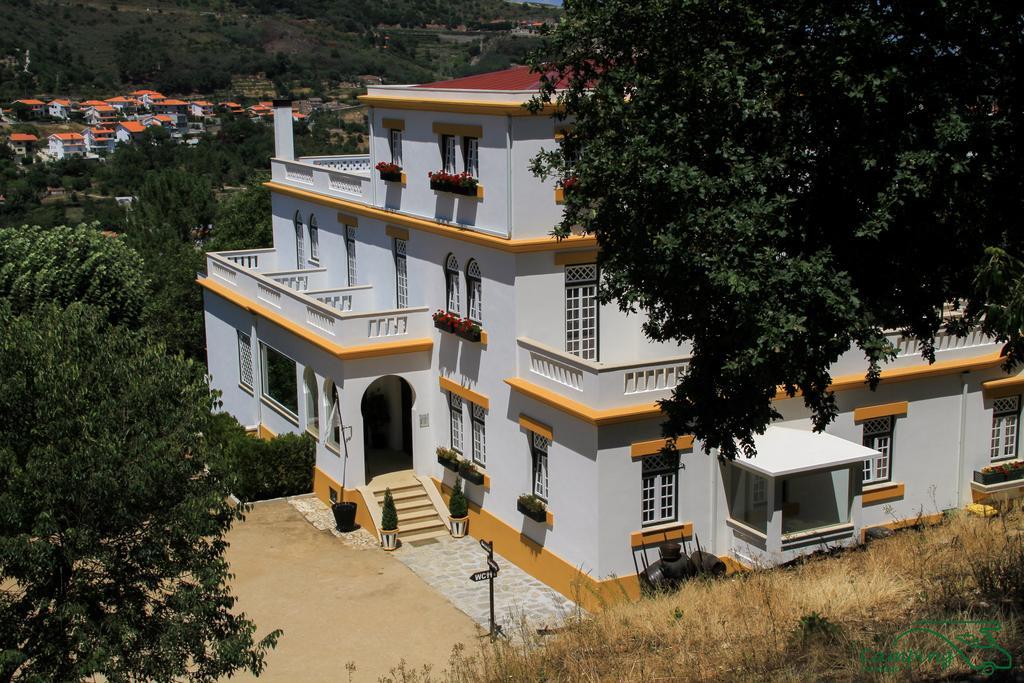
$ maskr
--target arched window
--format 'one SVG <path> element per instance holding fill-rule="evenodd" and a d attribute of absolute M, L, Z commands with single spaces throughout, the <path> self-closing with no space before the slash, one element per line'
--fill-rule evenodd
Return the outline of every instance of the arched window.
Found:
<path fill-rule="evenodd" d="M 324 386 L 324 412 L 326 420 L 326 443 L 340 449 L 341 428 L 340 405 L 340 399 L 337 387 L 331 379 L 325 379 Z"/>
<path fill-rule="evenodd" d="M 296 211 L 294 218 L 296 249 L 296 257 L 297 269 L 303 269 L 304 251 L 303 225 L 300 211 Z"/>
<path fill-rule="evenodd" d="M 319 435 L 319 401 L 316 376 L 312 369 L 308 367 L 303 372 L 306 413 L 306 429 L 317 436 Z"/>
<path fill-rule="evenodd" d="M 459 283 L 459 264 L 457 259 L 453 254 L 449 254 L 446 259 L 446 266 L 445 270 L 446 282 L 446 304 L 448 312 L 456 314 L 460 314 Z"/>
<path fill-rule="evenodd" d="M 471 259 L 467 265 L 466 271 L 467 287 L 468 311 L 468 317 L 473 321 L 482 325 L 482 283 L 481 272 L 478 263 L 475 259 Z"/>
<path fill-rule="evenodd" d="M 319 256 L 318 252 L 319 248 L 318 229 L 317 221 L 315 215 L 311 214 L 309 218 L 309 222 L 310 256 L 311 263 L 319 263 Z"/>

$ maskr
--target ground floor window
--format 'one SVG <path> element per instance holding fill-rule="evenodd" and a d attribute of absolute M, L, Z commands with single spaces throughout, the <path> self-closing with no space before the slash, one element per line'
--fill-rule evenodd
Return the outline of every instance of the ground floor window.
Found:
<path fill-rule="evenodd" d="M 741 467 L 733 466 L 729 480 L 728 500 L 730 517 L 744 525 L 763 533 L 767 533 L 768 507 L 768 481 L 766 477 L 757 474 Z"/>
<path fill-rule="evenodd" d="M 450 442 L 451 448 L 461 454 L 463 450 L 463 415 L 462 398 L 450 392 L 449 397 L 450 421 Z"/>
<path fill-rule="evenodd" d="M 878 455 L 864 461 L 863 483 L 877 483 L 887 481 L 891 478 L 891 461 L 893 437 L 893 416 L 885 416 L 868 420 L 863 423 L 863 445 L 878 451 Z"/>
<path fill-rule="evenodd" d="M 272 400 L 297 418 L 298 410 L 298 396 L 297 367 L 295 361 L 261 342 L 262 395 Z"/>
<path fill-rule="evenodd" d="M 677 520 L 677 492 L 679 461 L 678 453 L 667 455 L 660 453 L 642 458 L 642 524 L 647 525 Z"/>
<path fill-rule="evenodd" d="M 546 502 L 549 496 L 548 453 L 550 442 L 546 437 L 533 432 L 532 437 L 532 456 L 533 486 L 532 493 Z"/>
<path fill-rule="evenodd" d="M 993 418 L 990 447 L 990 454 L 991 460 L 1000 460 L 1017 458 L 1018 427 L 1020 396 L 1013 396 L 998 399 L 993 402 Z"/>
<path fill-rule="evenodd" d="M 845 468 L 812 472 L 788 477 L 782 481 L 782 534 L 798 533 L 824 527 L 848 523 L 850 518 L 850 468 Z"/>
<path fill-rule="evenodd" d="M 486 410 L 481 406 L 472 403 L 471 412 L 472 440 L 472 458 L 474 462 L 482 466 L 486 466 L 486 445 L 485 422 Z"/>
<path fill-rule="evenodd" d="M 240 331 L 237 332 L 238 346 L 239 372 L 239 383 L 252 390 L 254 383 L 254 378 L 252 358 L 251 341 L 250 336 Z"/>

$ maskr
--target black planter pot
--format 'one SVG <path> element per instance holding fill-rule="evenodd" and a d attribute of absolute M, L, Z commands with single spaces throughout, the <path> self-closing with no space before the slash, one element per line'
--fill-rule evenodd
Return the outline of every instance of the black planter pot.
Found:
<path fill-rule="evenodd" d="M 458 463 L 438 455 L 437 459 L 440 464 L 444 467 L 454 472 L 458 472 L 459 468 Z"/>
<path fill-rule="evenodd" d="M 1006 481 L 1006 475 L 1001 472 L 988 472 L 974 471 L 973 476 L 975 482 L 985 485 L 988 485 L 1001 482 Z"/>
<path fill-rule="evenodd" d="M 460 185 L 455 185 L 443 182 L 431 181 L 430 184 L 431 189 L 433 190 L 466 196 L 476 196 L 477 192 L 476 187 L 467 187 Z"/>
<path fill-rule="evenodd" d="M 396 172 L 396 173 L 380 171 L 380 176 L 382 180 L 389 182 L 401 182 L 401 172 Z"/>
<path fill-rule="evenodd" d="M 480 485 L 484 483 L 484 474 L 477 470 L 460 470 L 460 475 L 468 482 L 476 485 Z"/>
<path fill-rule="evenodd" d="M 478 329 L 464 332 L 456 330 L 451 327 L 446 323 L 439 321 L 435 321 L 434 324 L 435 328 L 455 335 L 472 342 L 478 342 L 481 338 L 480 330 Z"/>
<path fill-rule="evenodd" d="M 355 521 L 357 508 L 357 504 L 353 502 L 339 502 L 333 504 L 331 509 L 335 519 L 337 530 L 344 532 L 348 532 L 352 531 L 356 528 Z"/>
<path fill-rule="evenodd" d="M 546 510 L 532 510 L 526 507 L 520 502 L 517 501 L 517 508 L 520 513 L 529 518 L 537 522 L 542 523 L 546 522 Z"/>
<path fill-rule="evenodd" d="M 1014 469 L 1006 474 L 1006 481 L 1010 481 L 1024 479 L 1024 469 Z"/>

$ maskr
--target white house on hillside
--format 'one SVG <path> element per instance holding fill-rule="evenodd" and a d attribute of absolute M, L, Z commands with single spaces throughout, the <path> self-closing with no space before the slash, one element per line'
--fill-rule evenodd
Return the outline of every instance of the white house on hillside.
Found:
<path fill-rule="evenodd" d="M 48 151 L 50 156 L 55 159 L 63 159 L 73 157 L 80 157 L 85 155 L 86 151 L 85 141 L 82 135 L 77 133 L 53 133 L 48 138 Z"/>
<path fill-rule="evenodd" d="M 808 411 L 799 399 L 777 398 L 782 420 L 757 439 L 758 457 L 725 464 L 685 437 L 675 453 L 664 452 L 658 399 L 666 398 L 689 363 L 689 347 L 653 343 L 642 333 L 643 318 L 596 301 L 601 260 L 594 237 L 578 235 L 559 241 L 549 235 L 561 216 L 562 187 L 531 175 L 528 163 L 542 149 L 553 149 L 566 126 L 547 113 L 532 115 L 522 106 L 536 91 L 537 75 L 518 69 L 417 86 L 371 86 L 362 101 L 368 106 L 370 154 L 294 158 L 290 102 L 274 102 L 276 154 L 270 162 L 274 244 L 271 248 L 208 254 L 203 286 L 209 369 L 225 410 L 262 435 L 307 431 L 317 441 L 314 493 L 325 501 L 356 501 L 361 525 L 379 531 L 379 494 L 387 485 L 400 494 L 400 540 L 413 541 L 448 532 L 444 504 L 457 475 L 437 458 L 437 448 L 452 449 L 476 468 L 466 472 L 470 535 L 494 541 L 496 551 L 571 598 L 578 583 L 609 596 L 638 590 L 637 570 L 663 540 L 693 539 L 734 567 L 779 563 L 826 546 L 858 544 L 868 529 L 941 514 L 943 510 L 1024 488 L 1024 479 L 988 485 L 973 481 L 982 467 L 1018 457 L 1017 429 L 1024 375 L 1005 376 L 998 345 L 977 333 L 959 339 L 943 332 L 936 341 L 936 364 L 923 362 L 917 344 L 892 333 L 900 355 L 884 369 L 877 391 L 866 388 L 864 356 L 851 351 L 832 367 L 840 414 L 824 433 L 813 433 Z M 527 493 L 544 502 L 546 511 L 521 511 L 519 498 Z"/>
<path fill-rule="evenodd" d="M 47 107 L 49 116 L 53 118 L 65 120 L 69 119 L 72 107 L 71 101 L 66 99 L 54 99 L 48 103 Z"/>

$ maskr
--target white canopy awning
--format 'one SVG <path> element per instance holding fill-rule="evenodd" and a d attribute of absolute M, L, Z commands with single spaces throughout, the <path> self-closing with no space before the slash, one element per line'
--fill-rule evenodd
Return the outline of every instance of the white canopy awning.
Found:
<path fill-rule="evenodd" d="M 757 455 L 749 459 L 740 454 L 734 462 L 740 466 L 770 477 L 778 477 L 807 471 L 826 469 L 863 461 L 877 455 L 878 451 L 830 434 L 776 426 L 769 426 L 764 435 L 755 435 L 754 439 Z"/>

